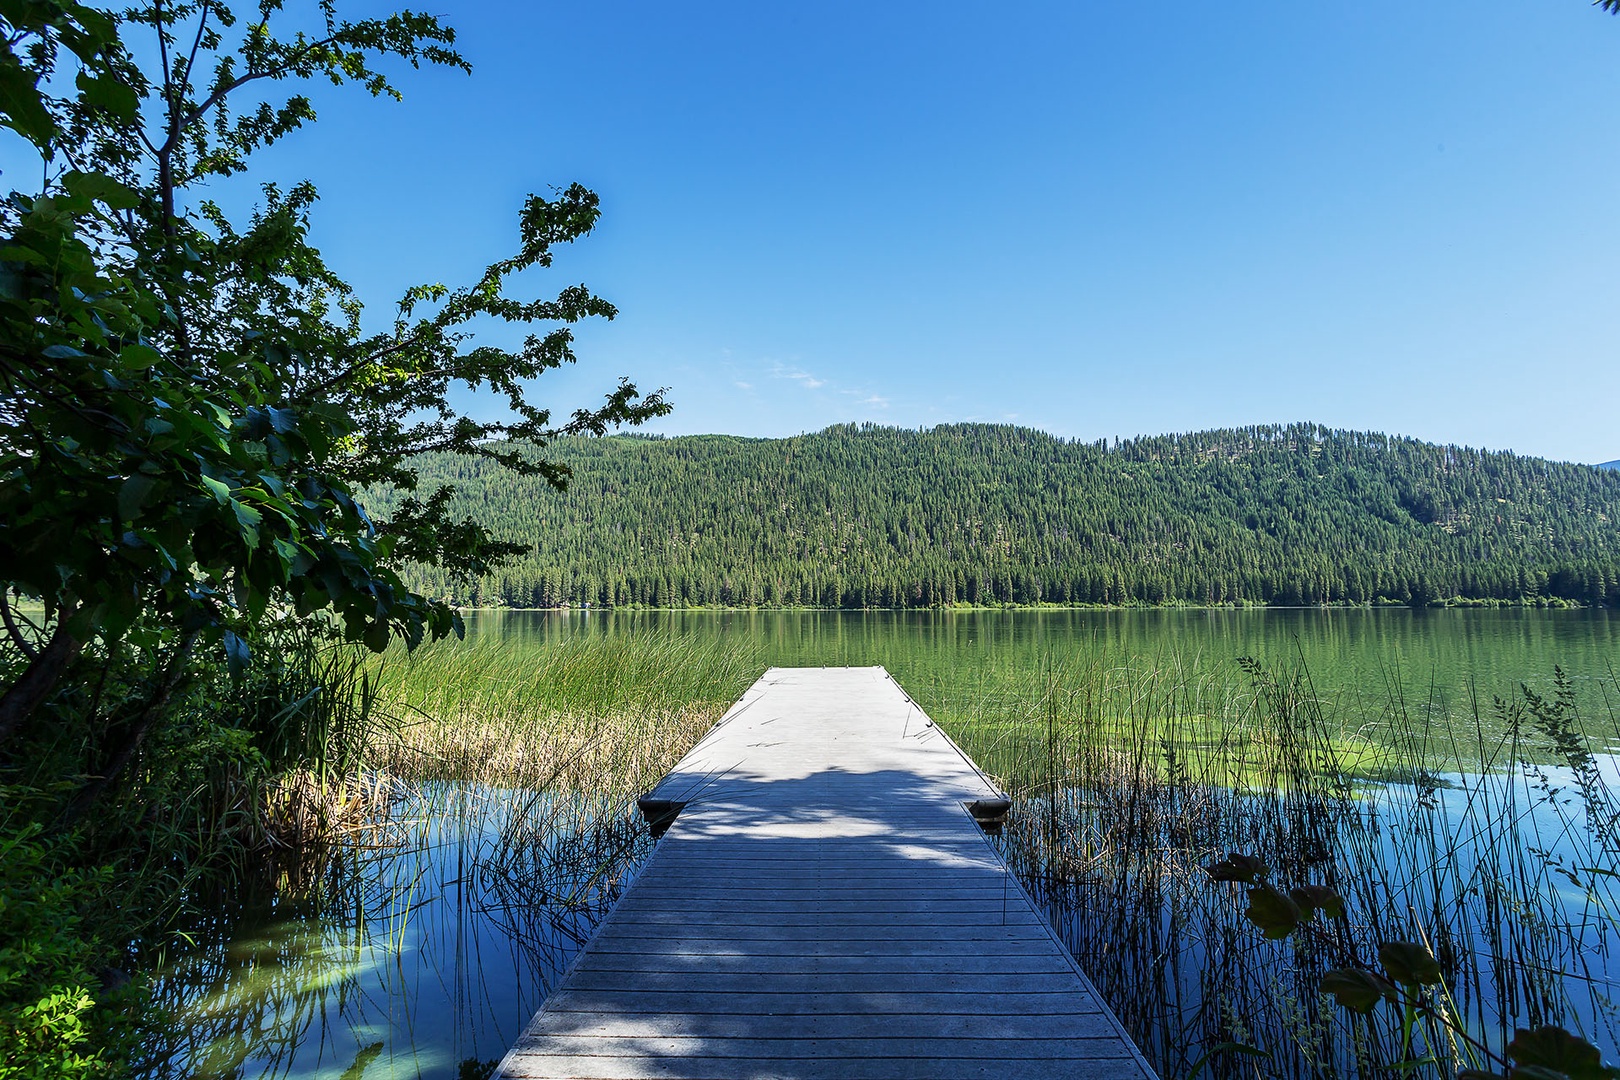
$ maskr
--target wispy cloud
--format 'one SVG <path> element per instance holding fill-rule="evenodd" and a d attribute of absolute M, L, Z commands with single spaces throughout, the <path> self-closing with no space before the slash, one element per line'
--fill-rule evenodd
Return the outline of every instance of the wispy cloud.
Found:
<path fill-rule="evenodd" d="M 835 394 L 851 400 L 854 404 L 870 409 L 888 409 L 891 403 L 889 398 L 866 387 L 847 387 L 830 378 L 819 376 L 796 365 L 773 360 L 770 364 L 770 377 L 789 382 L 806 391 L 820 391 L 825 394 Z"/>
<path fill-rule="evenodd" d="M 804 388 L 813 390 L 826 386 L 826 380 L 817 378 L 809 373 L 800 371 L 794 371 L 785 374 L 783 377 L 799 382 Z"/>
<path fill-rule="evenodd" d="M 816 376 L 798 367 L 784 364 L 779 361 L 773 361 L 771 371 L 772 377 L 796 382 L 803 388 L 809 390 L 816 390 L 828 385 L 828 380 Z"/>

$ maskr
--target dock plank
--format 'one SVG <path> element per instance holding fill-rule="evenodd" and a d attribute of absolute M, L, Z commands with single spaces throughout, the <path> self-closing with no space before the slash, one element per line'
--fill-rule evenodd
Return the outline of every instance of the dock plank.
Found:
<path fill-rule="evenodd" d="M 687 803 L 651 858 L 500 1066 L 497 1075 L 515 1080 L 770 1080 L 963 1080 L 980 1077 L 1153 1079 L 1147 1064 L 965 811 L 966 802 L 1001 795 L 880 668 L 777 669 L 769 670 L 660 784 L 653 795 Z"/>

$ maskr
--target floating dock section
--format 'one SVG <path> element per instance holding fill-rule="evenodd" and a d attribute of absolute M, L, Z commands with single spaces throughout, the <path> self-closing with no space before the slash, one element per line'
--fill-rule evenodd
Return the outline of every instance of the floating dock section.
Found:
<path fill-rule="evenodd" d="M 771 668 L 642 803 L 667 831 L 640 873 L 495 1074 L 507 1078 L 790 1080 L 1143 1078 L 1154 1074 L 1010 873 L 967 809 L 994 818 L 1003 796 L 880 668 Z"/>

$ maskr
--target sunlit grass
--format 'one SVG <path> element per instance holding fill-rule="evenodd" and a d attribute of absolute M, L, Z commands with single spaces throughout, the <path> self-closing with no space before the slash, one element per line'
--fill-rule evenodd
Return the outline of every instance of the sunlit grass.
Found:
<path fill-rule="evenodd" d="M 378 695 L 384 709 L 398 720 L 398 731 L 373 764 L 412 781 L 466 781 L 532 789 L 639 793 L 652 785 L 710 728 L 765 667 L 748 640 L 701 640 L 648 634 L 537 641 L 515 637 L 481 637 L 469 642 L 447 641 L 420 648 L 415 654 L 388 653 L 377 664 Z"/>

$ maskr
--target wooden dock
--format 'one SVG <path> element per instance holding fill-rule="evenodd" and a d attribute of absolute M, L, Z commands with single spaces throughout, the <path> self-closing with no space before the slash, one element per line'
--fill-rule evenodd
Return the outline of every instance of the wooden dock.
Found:
<path fill-rule="evenodd" d="M 650 859 L 495 1074 L 507 1078 L 782 1080 L 1152 1078 L 1152 1072 L 965 809 L 966 803 L 1001 795 L 881 668 L 770 669 L 660 784 L 653 796 L 686 804 Z"/>

